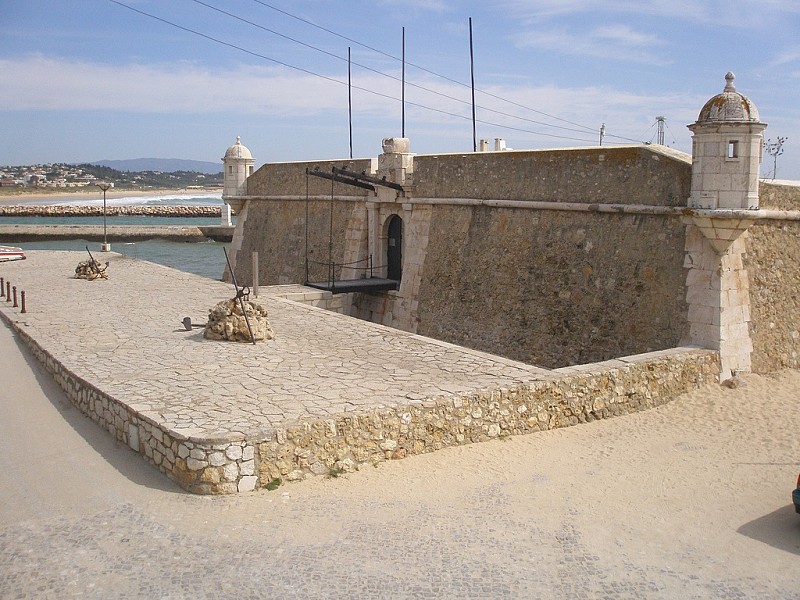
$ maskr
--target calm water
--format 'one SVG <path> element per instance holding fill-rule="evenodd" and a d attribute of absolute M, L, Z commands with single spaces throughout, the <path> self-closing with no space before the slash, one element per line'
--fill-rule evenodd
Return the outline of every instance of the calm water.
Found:
<path fill-rule="evenodd" d="M 223 247 L 227 248 L 229 244 L 210 241 L 201 243 L 179 242 L 155 239 L 128 244 L 117 242 L 111 243 L 112 251 L 132 257 L 175 268 L 183 271 L 218 280 L 222 277 L 225 266 Z M 219 218 L 181 218 L 138 216 L 108 216 L 107 225 L 142 226 L 198 226 L 219 225 Z M 222 203 L 220 196 L 174 195 L 120 198 L 114 200 L 114 204 L 123 205 L 145 204 L 150 205 L 168 205 L 191 206 L 218 205 Z M 81 225 L 85 224 L 102 225 L 103 217 L 0 217 L 0 224 Z M 81 240 L 59 240 L 16 243 L 12 244 L 27 250 L 69 250 L 85 252 L 87 244 L 93 254 L 100 253 L 100 243 Z M 74 204 L 95 205 L 97 201 L 69 202 Z"/>
<path fill-rule="evenodd" d="M 225 266 L 223 247 L 228 248 L 229 244 L 210 241 L 201 243 L 175 242 L 156 239 L 128 244 L 116 242 L 111 244 L 112 251 L 135 258 L 171 267 L 183 271 L 218 280 L 222 278 Z M 97 260 L 102 261 L 100 250 L 100 243 L 81 240 L 59 240 L 57 241 L 39 241 L 14 244 L 26 250 L 71 250 L 83 252 L 88 260 L 86 245 Z"/>

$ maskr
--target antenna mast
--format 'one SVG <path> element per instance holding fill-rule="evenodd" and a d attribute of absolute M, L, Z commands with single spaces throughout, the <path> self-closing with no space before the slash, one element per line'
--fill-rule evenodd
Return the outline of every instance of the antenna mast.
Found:
<path fill-rule="evenodd" d="M 472 22 L 472 18 L 469 16 L 469 30 L 470 52 L 471 90 L 472 88 L 472 114 L 473 136 L 473 152 L 477 152 L 476 116 L 475 99 L 475 89 L 474 66 L 473 37 Z"/>
<path fill-rule="evenodd" d="M 348 110 L 349 132 L 349 142 L 350 158 L 352 161 L 353 155 L 353 145 L 352 122 L 352 96 L 351 73 L 351 48 L 348 46 Z"/>
<path fill-rule="evenodd" d="M 665 116 L 657 116 L 656 119 L 658 125 L 657 132 L 657 139 L 656 143 L 660 145 L 664 145 L 665 141 Z"/>
<path fill-rule="evenodd" d="M 402 106 L 401 113 L 401 137 L 405 138 L 405 28 L 402 26 L 402 78 L 401 101 Z"/>

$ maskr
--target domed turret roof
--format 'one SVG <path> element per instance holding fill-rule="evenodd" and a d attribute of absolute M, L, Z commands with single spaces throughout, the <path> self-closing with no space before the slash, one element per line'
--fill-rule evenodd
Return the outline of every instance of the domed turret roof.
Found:
<path fill-rule="evenodd" d="M 737 92 L 733 83 L 735 76 L 732 72 L 728 72 L 725 77 L 727 83 L 723 92 L 708 100 L 701 110 L 697 120 L 698 123 L 705 122 L 760 122 L 759 111 L 754 103 L 745 96 Z"/>
<path fill-rule="evenodd" d="M 247 159 L 252 160 L 252 154 L 248 148 L 241 144 L 240 138 L 238 135 L 237 138 L 236 143 L 228 148 L 225 154 L 224 159 Z"/>

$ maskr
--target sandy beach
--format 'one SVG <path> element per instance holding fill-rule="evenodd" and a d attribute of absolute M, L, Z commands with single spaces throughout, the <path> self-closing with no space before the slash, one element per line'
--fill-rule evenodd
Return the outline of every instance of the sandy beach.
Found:
<path fill-rule="evenodd" d="M 800 579 L 800 516 L 792 509 L 790 495 L 800 469 L 800 371 L 740 376 L 734 388 L 713 384 L 644 412 L 567 428 L 455 448 L 392 462 L 336 478 L 320 478 L 276 489 L 220 498 L 187 495 L 78 412 L 5 327 L 0 327 L 0 349 L 8 379 L 0 406 L 0 446 L 6 461 L 0 492 L 0 594 L 4 596 L 162 597 L 403 598 L 796 598 Z"/>
<path fill-rule="evenodd" d="M 39 205 L 103 199 L 103 194 L 100 188 L 90 190 L 70 191 L 55 190 L 51 191 L 13 191 L 5 190 L 0 193 L 0 204 L 9 205 Z M 106 196 L 107 200 L 129 197 L 187 195 L 199 196 L 212 195 L 219 195 L 223 192 L 221 188 L 213 189 L 159 189 L 137 190 L 112 189 L 107 191 Z"/>

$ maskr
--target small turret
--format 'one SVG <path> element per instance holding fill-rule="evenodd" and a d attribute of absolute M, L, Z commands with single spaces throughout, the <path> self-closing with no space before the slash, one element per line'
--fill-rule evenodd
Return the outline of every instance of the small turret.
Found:
<path fill-rule="evenodd" d="M 693 132 L 691 194 L 688 203 L 690 207 L 709 209 L 759 209 L 758 178 L 762 154 L 763 132 L 766 127 L 761 121 L 755 104 L 735 89 L 733 73 L 727 72 L 724 91 L 711 98 L 702 108 L 696 122 L 687 127 Z"/>
<path fill-rule="evenodd" d="M 224 179 L 223 196 L 223 200 L 246 195 L 247 191 L 246 184 L 247 177 L 253 174 L 254 164 L 254 160 L 249 149 L 241 144 L 240 137 L 237 136 L 236 143 L 228 148 L 223 159 Z"/>

